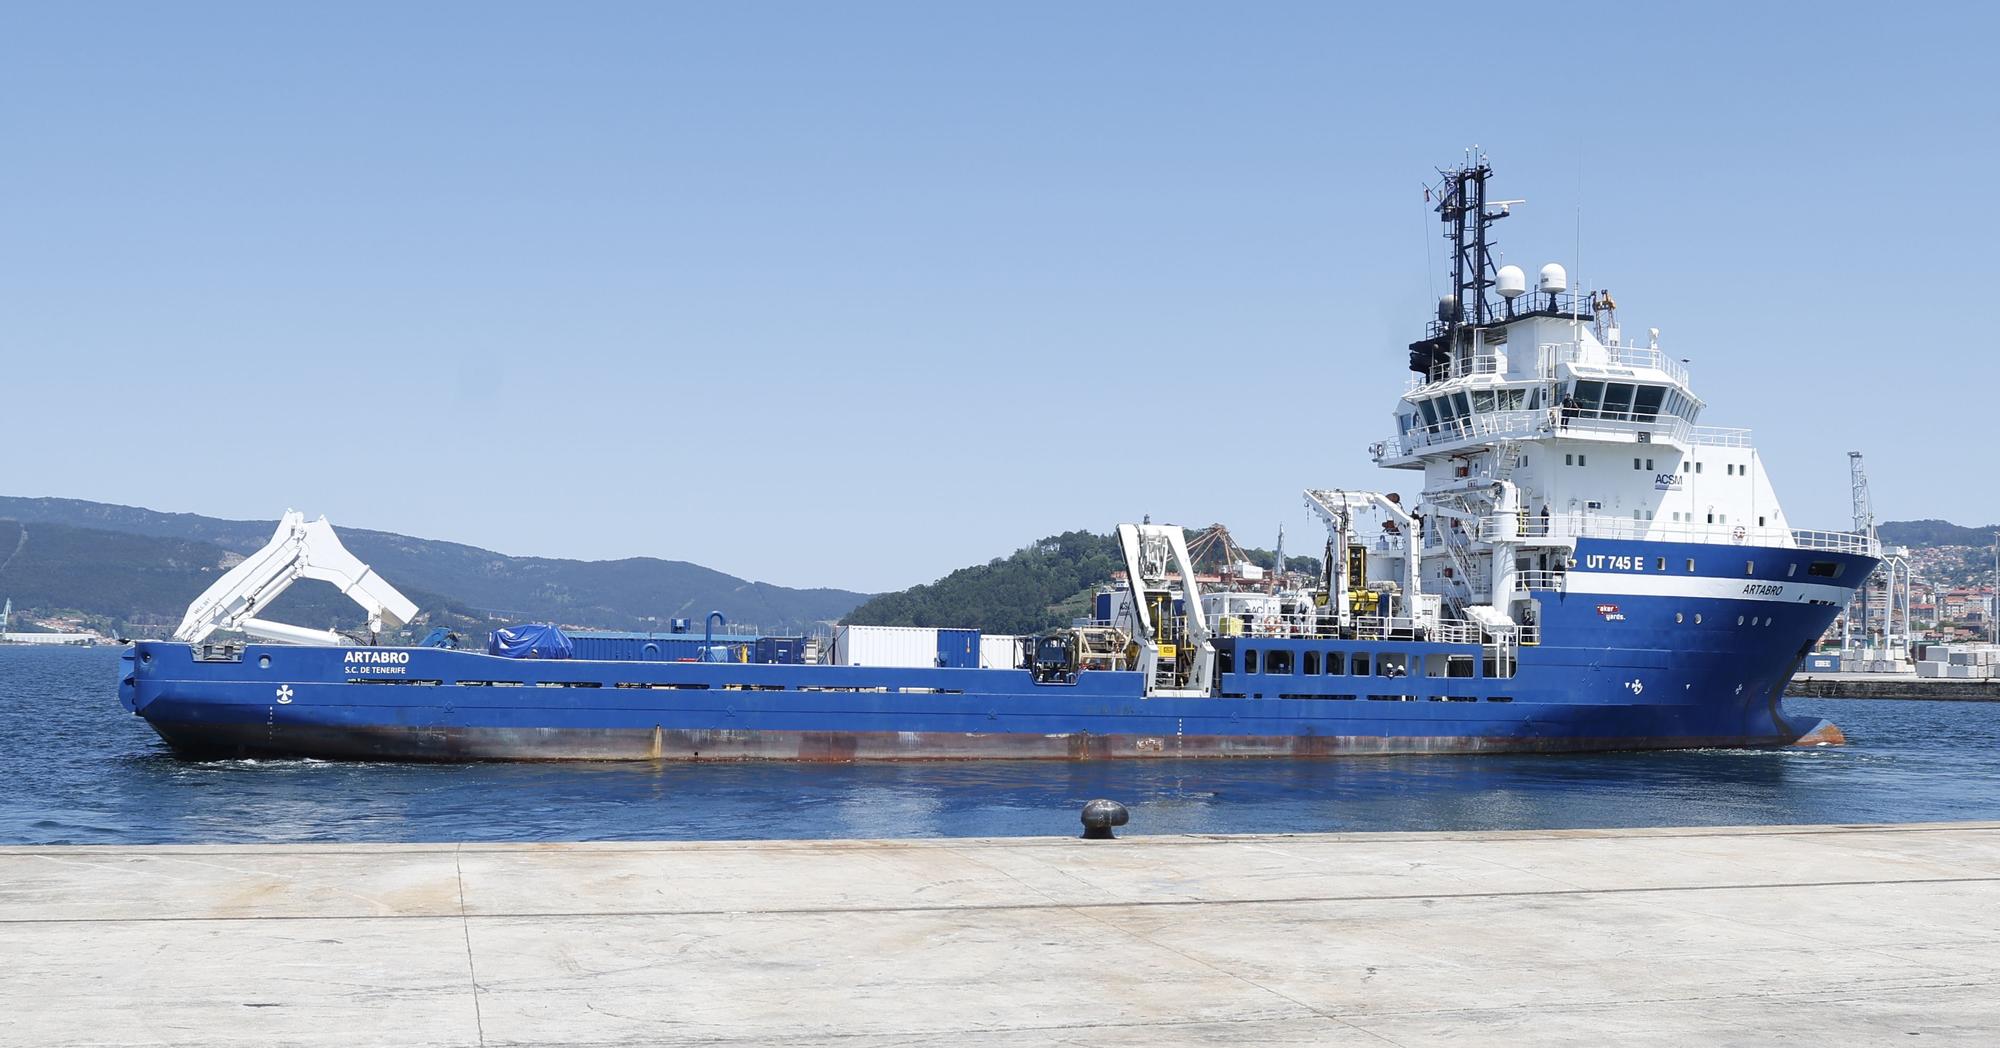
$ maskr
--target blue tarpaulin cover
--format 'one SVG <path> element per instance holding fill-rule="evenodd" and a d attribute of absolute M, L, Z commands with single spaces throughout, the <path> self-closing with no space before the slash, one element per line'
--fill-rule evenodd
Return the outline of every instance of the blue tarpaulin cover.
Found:
<path fill-rule="evenodd" d="M 489 638 L 488 654 L 512 658 L 533 659 L 568 659 L 573 657 L 574 649 L 571 641 L 556 626 L 544 624 L 526 624 L 492 631 Z"/>

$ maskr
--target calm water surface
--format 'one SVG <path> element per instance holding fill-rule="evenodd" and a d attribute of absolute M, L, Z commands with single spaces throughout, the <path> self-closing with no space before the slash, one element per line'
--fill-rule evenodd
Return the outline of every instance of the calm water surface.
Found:
<path fill-rule="evenodd" d="M 1308 761 L 993 762 L 840 766 L 797 765 L 497 764 L 444 766 L 276 761 L 182 762 L 174 759 L 147 726 L 116 703 L 117 649 L 0 648 L 0 843 L 93 843 L 699 839 L 1059 835 L 1076 833 L 1079 806 L 1091 797 L 1114 797 L 1132 808 L 1132 833 L 1541 828 L 1782 823 L 1886 822 L 2000 818 L 2000 704 L 1867 701 L 1794 703 L 1843 725 L 1851 742 L 1845 747 L 1795 751 L 1716 751 L 1568 756 L 1395 757 Z"/>

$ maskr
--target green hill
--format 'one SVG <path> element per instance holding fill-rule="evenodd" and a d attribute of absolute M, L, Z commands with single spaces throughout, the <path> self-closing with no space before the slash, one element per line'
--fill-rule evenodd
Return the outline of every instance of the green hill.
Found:
<path fill-rule="evenodd" d="M 545 620 L 613 629 L 657 628 L 670 617 L 698 617 L 719 609 L 733 622 L 753 624 L 769 632 L 801 632 L 850 612 L 866 595 L 837 589 L 797 589 L 745 580 L 687 562 L 650 558 L 596 561 L 510 556 L 463 544 L 362 529 L 339 528 L 343 543 L 424 609 L 454 609 L 468 620 Z M 159 616 L 168 608 L 175 623 L 227 554 L 246 555 L 269 540 L 277 521 L 235 521 L 68 499 L 0 497 L 0 520 L 27 524 L 29 538 L 20 564 L 0 567 L 0 596 L 13 596 L 18 611 L 66 609 L 131 623 L 130 615 Z M 355 618 L 353 605 L 326 586 L 332 600 L 322 607 L 312 585 L 301 583 L 286 594 L 273 618 L 293 612 Z M 20 533 L 12 525 L 0 530 L 0 550 L 13 549 Z"/>
<path fill-rule="evenodd" d="M 1977 527 L 1966 527 L 1935 519 L 1889 522 L 1878 525 L 1877 532 L 1885 544 L 1915 547 L 1958 546 L 1976 546 L 1989 547 L 1994 543 L 1996 532 L 2000 532 L 2000 524 Z"/>
<path fill-rule="evenodd" d="M 986 564 L 960 569 L 930 584 L 876 596 L 860 604 L 842 620 L 844 624 L 975 628 L 987 633 L 1024 634 L 1063 624 L 1088 612 L 1091 594 L 1124 567 L 1115 536 L 1074 531 L 1048 537 Z M 1320 562 L 1314 557 L 1286 557 L 1290 569 L 1317 575 Z M 1249 548 L 1243 552 L 1254 563 L 1269 569 L 1276 564 L 1274 552 Z M 1219 554 L 1197 563 L 1198 571 L 1219 568 Z"/>

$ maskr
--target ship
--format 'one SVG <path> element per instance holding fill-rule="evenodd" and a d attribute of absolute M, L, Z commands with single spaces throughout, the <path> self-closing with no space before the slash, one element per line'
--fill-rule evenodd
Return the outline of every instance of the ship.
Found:
<path fill-rule="evenodd" d="M 1025 640 L 1019 666 L 826 664 L 706 644 L 672 657 L 650 642 L 576 650 L 555 630 L 502 631 L 482 650 L 453 647 L 448 636 L 405 645 L 380 643 L 411 623 L 418 609 L 343 548 L 327 521 L 288 512 L 269 546 L 232 569 L 192 605 L 173 641 L 134 641 L 123 657 L 119 699 L 182 756 L 255 756 L 438 761 L 581 759 L 677 761 L 1255 757 L 1593 751 L 1818 745 L 1842 742 L 1838 726 L 1785 708 L 1786 683 L 1881 557 L 1871 534 L 1793 528 L 1747 430 L 1708 427 L 1686 363 L 1647 338 L 1627 341 L 1608 291 L 1571 288 L 1565 267 L 1496 265 L 1492 230 L 1520 201 L 1488 200 L 1489 163 L 1469 155 L 1431 189 L 1451 254 L 1450 288 L 1408 347 L 1409 379 L 1393 410 L 1394 432 L 1367 450 L 1419 494 L 1313 487 L 1303 501 L 1328 532 L 1319 574 L 1278 587 L 1204 589 L 1181 528 L 1148 522 L 1116 527 L 1125 572 L 1091 617 Z M 275 594 L 296 577 L 332 581 L 368 612 L 361 638 L 260 619 Z"/>

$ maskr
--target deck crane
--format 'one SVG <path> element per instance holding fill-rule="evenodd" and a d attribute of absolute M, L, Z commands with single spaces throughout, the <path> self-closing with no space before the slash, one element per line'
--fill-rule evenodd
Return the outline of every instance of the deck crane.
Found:
<path fill-rule="evenodd" d="M 1170 525 L 1120 524 L 1115 533 L 1125 562 L 1133 622 L 1129 633 L 1137 650 L 1136 667 L 1148 683 L 1150 695 L 1202 696 L 1210 693 L 1214 682 L 1216 654 L 1203 606 L 1199 584 L 1183 531 Z M 1173 605 L 1175 582 L 1180 590 L 1181 608 L 1177 618 Z"/>
<path fill-rule="evenodd" d="M 174 635 L 174 640 L 197 645 L 218 630 L 239 630 L 258 639 L 290 643 L 341 644 L 348 640 L 336 631 L 312 629 L 253 617 L 300 578 L 332 583 L 367 612 L 369 632 L 374 635 L 405 625 L 417 616 L 417 607 L 345 548 L 324 516 L 308 523 L 300 512 L 286 511 L 269 543 L 229 570 L 194 601 Z"/>

